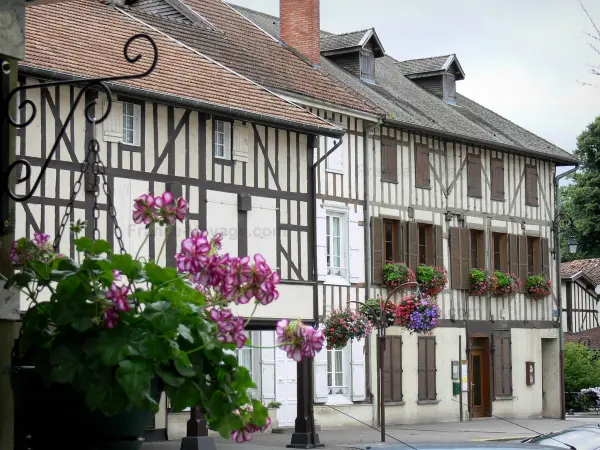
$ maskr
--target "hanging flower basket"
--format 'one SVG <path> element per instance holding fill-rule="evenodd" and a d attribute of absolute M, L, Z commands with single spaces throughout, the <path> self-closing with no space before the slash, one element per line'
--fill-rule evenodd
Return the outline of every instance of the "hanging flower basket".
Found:
<path fill-rule="evenodd" d="M 474 296 L 484 296 L 491 290 L 494 283 L 494 276 L 488 271 L 476 269 L 472 269 L 470 273 L 471 283 L 471 289 L 470 293 Z"/>
<path fill-rule="evenodd" d="M 398 262 L 399 263 L 389 262 L 385 264 L 383 271 L 383 280 L 385 285 L 393 288 L 394 287 L 399 286 L 406 283 L 413 282 L 416 280 L 415 274 L 406 264 Z"/>
<path fill-rule="evenodd" d="M 548 296 L 552 295 L 552 284 L 551 280 L 547 279 L 543 276 L 539 275 L 535 275 L 533 276 L 529 276 L 526 283 L 527 293 L 531 296 L 536 300 L 539 301 L 543 299 Z"/>
<path fill-rule="evenodd" d="M 391 301 L 387 301 L 378 297 L 369 299 L 366 302 L 367 308 L 363 305 L 360 306 L 360 312 L 366 316 L 372 324 L 377 323 L 380 319 L 381 309 L 382 302 L 386 313 L 387 327 L 395 325 L 395 320 L 394 316 L 396 309 L 396 305 Z"/>
<path fill-rule="evenodd" d="M 398 305 L 395 316 L 397 325 L 401 326 L 406 329 L 411 333 L 427 333 L 431 331 L 439 325 L 440 315 L 440 311 L 439 307 L 433 298 L 429 296 L 420 294 L 412 294 L 403 298 Z"/>
<path fill-rule="evenodd" d="M 367 316 L 353 311 L 334 311 L 326 320 L 324 324 L 324 333 L 326 340 L 328 349 L 341 349 L 345 347 L 350 340 L 355 339 L 360 340 L 370 334 L 372 330 L 372 324 Z"/>
<path fill-rule="evenodd" d="M 521 288 L 521 282 L 517 275 L 513 274 L 506 274 L 499 271 L 494 272 L 492 288 L 491 291 L 493 296 L 507 297 L 516 293 L 520 292 Z"/>
<path fill-rule="evenodd" d="M 416 282 L 417 280 L 421 294 L 435 297 L 443 291 L 447 285 L 448 281 L 448 276 L 446 270 L 443 268 L 432 266 L 422 265 L 417 268 Z"/>
<path fill-rule="evenodd" d="M 41 420 L 36 416 L 25 422 L 36 447 L 53 446 L 84 449 L 99 442 L 115 442 L 121 448 L 139 447 L 137 438 L 157 411 L 161 390 L 166 391 L 174 411 L 199 406 L 205 411 L 210 428 L 239 442 L 251 439 L 252 433 L 265 430 L 269 423 L 266 406 L 248 394 L 254 384 L 248 372 L 231 353 L 247 344 L 247 319 L 234 315 L 232 306 L 251 303 L 257 306 L 270 304 L 278 299 L 279 274 L 271 269 L 262 256 L 234 257 L 221 253 L 221 234 L 210 237 L 206 231 L 195 230 L 181 244 L 180 254 L 166 256 L 176 261 L 176 268 L 162 267 L 153 261 L 143 261 L 124 251 L 114 253 L 110 242 L 80 236 L 86 224 L 79 222 L 71 226 L 75 251 L 74 259 L 56 253 L 60 233 L 53 246 L 48 235 L 37 233 L 32 241 L 22 237 L 11 248 L 11 261 L 21 270 L 7 280 L 6 286 L 19 289 L 32 305 L 24 316 L 19 340 L 15 350 L 15 366 L 35 366 L 34 373 L 22 370 L 12 378 L 15 396 L 25 412 L 33 397 L 26 392 L 35 392 L 35 408 L 57 412 Z M 167 193 L 157 197 L 146 194 L 135 200 L 133 216 L 134 222 L 148 226 L 148 237 L 156 226 L 167 226 L 166 237 L 176 222 L 184 222 L 188 203 Z M 277 328 L 278 343 L 295 361 L 314 356 L 324 345 L 324 333 L 298 321 L 280 321 Z M 354 330 L 366 321 L 356 319 L 350 336 L 364 335 L 368 326 Z M 99 422 L 93 417 L 118 417 L 118 421 Z M 62 398 L 68 399 L 69 408 L 58 408 Z M 37 300 L 46 291 L 49 302 Z M 164 242 L 157 256 L 159 261 L 165 247 Z M 68 397 L 61 394 L 67 387 Z M 129 414 L 143 414 L 137 418 Z"/>

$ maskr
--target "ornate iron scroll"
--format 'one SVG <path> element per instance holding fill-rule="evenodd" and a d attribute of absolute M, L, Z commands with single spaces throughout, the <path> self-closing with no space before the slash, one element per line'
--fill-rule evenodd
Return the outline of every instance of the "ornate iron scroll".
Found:
<path fill-rule="evenodd" d="M 85 106 L 85 118 L 90 123 L 102 123 L 110 114 L 113 101 L 111 91 L 106 83 L 147 77 L 156 67 L 158 60 L 158 49 L 153 39 L 145 34 L 136 34 L 126 41 L 123 52 L 126 61 L 131 64 L 135 64 L 144 56 L 140 53 L 131 57 L 130 47 L 135 41 L 144 40 L 151 44 L 153 52 L 152 63 L 148 69 L 140 73 L 130 74 L 99 78 L 95 78 L 79 81 L 68 80 L 21 86 L 12 90 L 4 100 L 6 115 L 5 120 L 14 127 L 24 128 L 31 124 L 37 115 L 37 106 L 30 100 L 26 99 L 18 105 L 18 110 L 27 112 L 30 108 L 31 114 L 22 123 L 10 116 L 8 105 L 19 92 L 35 89 L 41 89 L 54 86 L 77 84 L 83 86 L 71 106 L 69 113 L 60 130 L 35 182 L 28 193 L 19 196 L 11 190 L 9 181 L 12 171 L 18 167 L 23 167 L 25 171 L 24 175 L 19 176 L 15 183 L 17 185 L 25 182 L 31 178 L 31 164 L 25 159 L 17 159 L 6 168 L 2 168 L 3 177 L 5 181 L 4 190 L 11 199 L 17 202 L 24 202 L 31 198 L 39 186 L 47 168 L 67 130 L 81 100 L 89 89 L 95 89 L 103 91 L 107 97 L 107 107 L 100 118 L 94 118 L 95 100 Z"/>

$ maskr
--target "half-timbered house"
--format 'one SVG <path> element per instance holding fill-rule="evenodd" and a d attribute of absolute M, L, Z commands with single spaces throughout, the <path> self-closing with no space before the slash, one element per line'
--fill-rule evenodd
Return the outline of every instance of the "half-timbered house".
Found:
<path fill-rule="evenodd" d="M 563 302 L 562 315 L 562 319 L 563 331 L 570 333 L 576 333 L 594 328 L 600 326 L 598 318 L 598 294 L 600 290 L 600 260 L 596 259 L 586 259 L 584 260 L 577 260 L 561 264 L 561 285 Z"/>
<path fill-rule="evenodd" d="M 251 326 L 274 329 L 275 318 L 316 320 L 315 285 L 313 274 L 314 225 L 310 219 L 316 209 L 312 168 L 315 143 L 321 135 L 339 139 L 343 130 L 294 104 L 168 34 L 123 9 L 95 1 L 79 0 L 27 9 L 27 58 L 18 66 L 21 87 L 47 81 L 66 80 L 72 84 L 19 92 L 18 105 L 25 105 L 14 118 L 17 123 L 34 122 L 17 133 L 17 156 L 32 165 L 32 176 L 16 189 L 19 196 L 30 192 L 46 159 L 53 153 L 38 189 L 27 202 L 17 204 L 16 238 L 42 231 L 51 235 L 57 232 L 88 150 L 88 141 L 94 136 L 100 144 L 99 155 L 104 164 L 106 177 L 112 190 L 117 219 L 126 249 L 144 256 L 171 265 L 180 242 L 196 228 L 224 234 L 223 250 L 233 255 L 261 253 L 281 273 L 280 300 L 257 310 Z M 190 201 L 188 219 L 169 236 L 153 235 L 147 241 L 145 228 L 132 222 L 132 201 L 143 193 L 160 194 L 167 190 Z M 73 220 L 88 220 L 87 234 L 92 237 L 96 226 L 100 236 L 115 242 L 116 224 L 111 220 L 105 191 L 94 187 L 95 173 L 86 173 L 80 190 L 75 190 Z M 81 81 L 87 78 L 144 72 L 152 63 L 153 49 L 145 38 L 134 39 L 123 57 L 122 48 L 130 37 L 142 33 L 152 37 L 158 49 L 158 62 L 154 72 L 145 78 L 108 83 L 113 93 L 112 114 L 101 123 L 86 121 L 86 106 L 95 104 L 88 114 L 102 118 L 109 102 L 104 89 L 81 91 Z M 275 386 L 275 356 L 261 358 L 265 382 Z M 156 433 L 165 435 L 166 423 L 164 398 L 154 426 Z M 75 248 L 67 232 L 60 243 L 60 252 L 72 256 Z M 173 18 L 172 23 L 204 30 L 213 27 L 208 22 L 188 23 Z M 273 346 L 275 340 L 272 332 L 252 341 Z M 100 210 L 97 219 L 92 205 L 95 195 L 99 195 Z M 238 306 L 238 313 L 249 318 L 251 311 L 247 306 Z M 243 350 L 239 357 L 250 365 L 252 360 Z M 54 142 L 64 124 L 67 129 L 61 140 Z M 296 364 L 286 370 L 295 377 Z M 30 103 L 38 109 L 34 119 Z M 284 357 L 276 364 L 287 364 Z M 165 252 L 160 247 L 166 238 Z M 73 109 L 73 118 L 66 116 Z"/>
<path fill-rule="evenodd" d="M 284 45 L 304 52 L 305 56 L 333 78 L 385 112 L 385 117 L 375 121 L 293 95 L 289 96 L 322 117 L 342 122 L 348 131 L 342 151 L 329 159 L 317 180 L 319 267 L 321 317 L 336 308 L 354 308 L 352 301 L 387 294 L 381 274 L 385 260 L 404 261 L 414 270 L 420 264 L 443 266 L 451 273 L 448 288 L 437 298 L 442 311 L 441 325 L 429 336 L 412 335 L 393 327 L 389 328 L 382 385 L 386 397 L 387 423 L 433 422 L 459 420 L 461 410 L 467 416 L 557 417 L 560 413 L 558 314 L 554 296 L 536 302 L 524 290 L 510 298 L 470 295 L 470 271 L 474 268 L 514 272 L 524 283 L 529 275 L 541 274 L 554 279 L 555 262 L 551 256 L 551 224 L 554 219 L 555 167 L 574 164 L 576 160 L 568 153 L 458 93 L 457 84 L 466 76 L 456 54 L 403 62 L 385 54 L 383 44 L 373 29 L 335 35 L 319 29 L 319 1 L 280 1 L 280 18 L 239 7 L 235 9 Z M 361 420 L 375 417 L 369 401 L 377 394 L 374 338 L 365 346 L 353 342 L 346 350 L 333 350 L 316 359 L 316 402 L 325 406 L 315 408 L 319 423 L 350 424 L 352 420 L 327 408 L 329 404 Z M 467 361 L 468 391 L 461 396 L 453 388 L 452 361 Z M 300 30 L 292 26 L 300 14 L 306 26 Z M 525 373 L 533 367 L 540 375 L 536 380 Z M 364 255 L 364 263 L 353 264 L 353 255 Z M 346 224 L 338 227 L 339 208 Z M 365 236 L 364 244 L 357 244 L 357 236 Z M 365 360 L 355 358 L 357 353 L 365 355 Z M 357 220 L 360 232 L 351 226 Z"/>

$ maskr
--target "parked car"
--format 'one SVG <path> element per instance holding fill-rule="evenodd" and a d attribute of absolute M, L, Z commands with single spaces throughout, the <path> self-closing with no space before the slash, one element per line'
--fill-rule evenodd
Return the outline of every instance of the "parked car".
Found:
<path fill-rule="evenodd" d="M 525 439 L 521 442 L 527 444 L 535 444 L 562 448 L 566 448 L 572 450 L 593 450 L 600 449 L 600 425 L 589 425 L 577 426 L 562 430 Z"/>
<path fill-rule="evenodd" d="M 369 444 L 362 444 L 350 445 L 343 447 L 348 449 L 365 450 L 449 450 L 481 450 L 485 449 L 500 450 L 557 450 L 554 446 L 540 445 L 518 442 L 495 442 L 487 441 L 485 442 L 470 442 L 440 443 L 426 444 L 418 443 L 404 444 L 397 442 Z"/>

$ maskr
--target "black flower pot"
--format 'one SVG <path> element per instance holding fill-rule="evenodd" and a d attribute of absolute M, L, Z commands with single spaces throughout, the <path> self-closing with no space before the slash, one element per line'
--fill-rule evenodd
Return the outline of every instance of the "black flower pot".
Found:
<path fill-rule="evenodd" d="M 83 394 L 74 390 L 70 385 L 54 384 L 46 386 L 33 367 L 12 367 L 11 382 L 15 404 L 15 416 L 21 436 L 14 436 L 18 448 L 74 450 L 138 450 L 143 443 L 142 435 L 154 416 L 154 411 L 142 411 L 134 407 L 113 416 L 105 416 L 98 410 L 92 411 L 86 406 Z M 152 396 L 158 403 L 162 390 L 160 380 L 154 380 L 152 384 Z M 26 445 L 18 441 L 26 436 L 30 437 Z"/>

